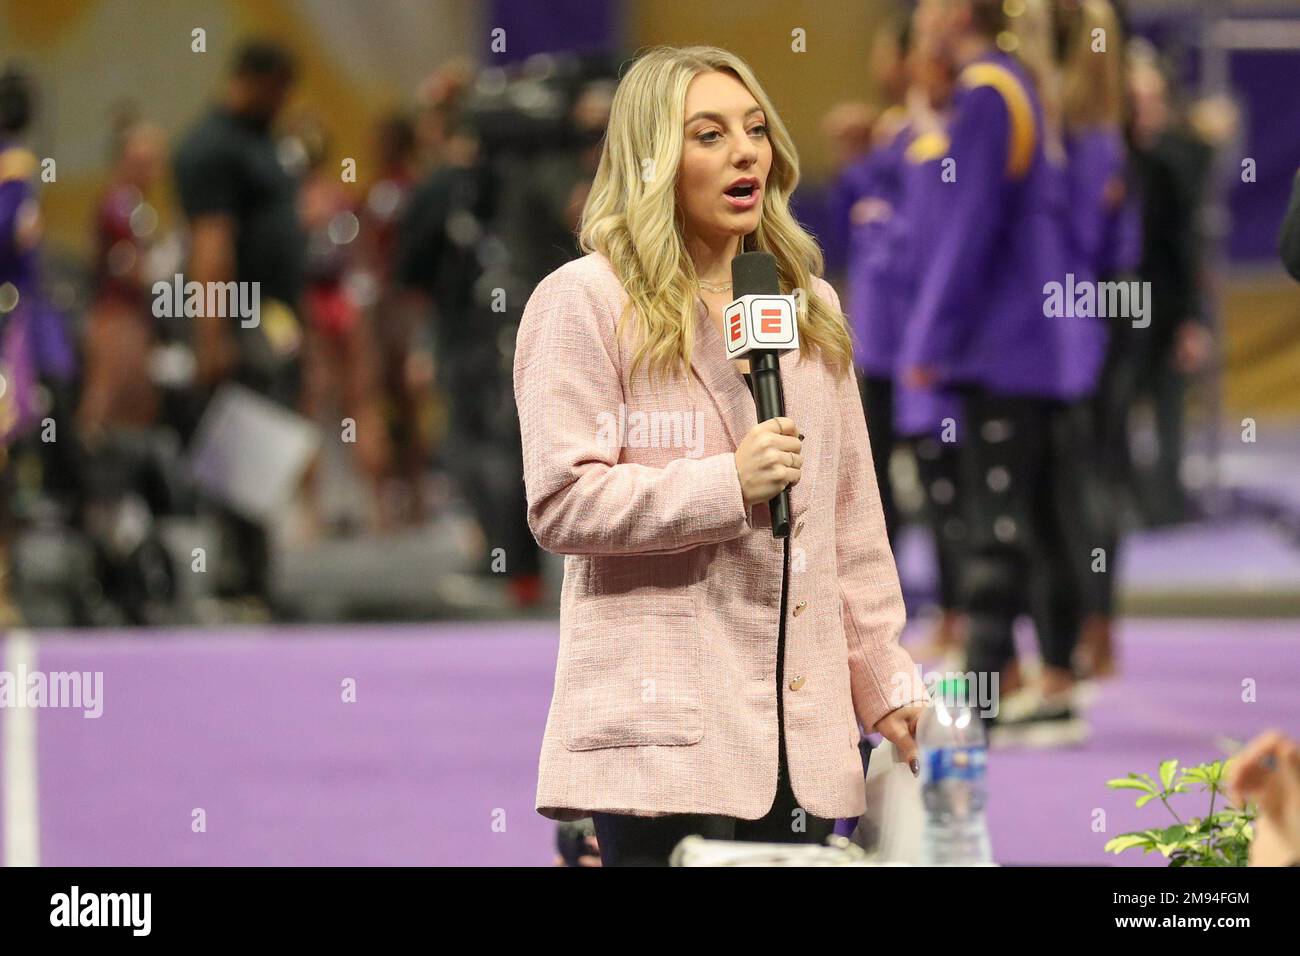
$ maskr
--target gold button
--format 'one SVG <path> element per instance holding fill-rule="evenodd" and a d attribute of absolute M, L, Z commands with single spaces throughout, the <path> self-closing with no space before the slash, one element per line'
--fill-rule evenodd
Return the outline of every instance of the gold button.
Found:
<path fill-rule="evenodd" d="M 793 611 L 794 616 L 798 616 L 804 610 L 807 602 L 800 601 L 794 608 Z"/>
<path fill-rule="evenodd" d="M 797 676 L 789 682 L 789 688 L 793 691 L 799 691 L 804 685 L 805 681 L 805 677 L 801 676 Z"/>

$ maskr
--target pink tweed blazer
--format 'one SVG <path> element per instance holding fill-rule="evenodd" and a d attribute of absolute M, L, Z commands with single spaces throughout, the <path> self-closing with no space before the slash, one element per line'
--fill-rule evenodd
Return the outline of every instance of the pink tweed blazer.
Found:
<path fill-rule="evenodd" d="M 650 383 L 643 364 L 630 376 L 631 332 L 616 340 L 615 321 L 627 297 L 608 260 L 596 252 L 564 265 L 542 280 L 529 299 L 519 328 L 513 374 L 520 419 L 529 526 L 542 548 L 565 556 L 558 663 L 540 758 L 536 808 L 545 817 L 568 821 L 597 810 L 647 816 L 690 812 L 759 819 L 773 804 L 777 780 L 778 728 L 775 677 L 783 560 L 783 542 L 772 537 L 768 505 L 744 506 L 733 453 L 757 420 L 754 400 L 700 301 L 690 375 Z M 906 619 L 895 564 L 886 536 L 859 391 L 851 374 L 838 381 L 819 359 L 788 351 L 780 358 L 786 411 L 804 434 L 802 480 L 791 489 L 791 552 L 783 690 L 787 756 L 793 793 L 806 812 L 829 818 L 859 815 L 866 805 L 858 736 L 889 711 L 925 697 L 919 671 L 897 640 Z M 838 296 L 826 280 L 814 278 L 814 293 L 840 311 Z"/>

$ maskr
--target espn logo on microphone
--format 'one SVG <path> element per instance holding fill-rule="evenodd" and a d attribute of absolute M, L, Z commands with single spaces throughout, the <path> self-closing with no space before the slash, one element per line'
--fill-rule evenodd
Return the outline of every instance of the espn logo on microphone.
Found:
<path fill-rule="evenodd" d="M 756 349 L 769 349 L 781 351 L 799 348 L 794 295 L 744 295 L 733 301 L 724 312 L 725 339 L 729 358 L 734 359 L 741 357 Z"/>

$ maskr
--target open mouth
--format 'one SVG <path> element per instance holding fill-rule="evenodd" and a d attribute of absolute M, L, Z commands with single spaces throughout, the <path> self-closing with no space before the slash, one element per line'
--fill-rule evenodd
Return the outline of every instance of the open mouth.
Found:
<path fill-rule="evenodd" d="M 737 181 L 724 191 L 724 195 L 730 207 L 736 211 L 747 211 L 756 207 L 759 199 L 761 188 L 756 178 L 748 177 Z"/>

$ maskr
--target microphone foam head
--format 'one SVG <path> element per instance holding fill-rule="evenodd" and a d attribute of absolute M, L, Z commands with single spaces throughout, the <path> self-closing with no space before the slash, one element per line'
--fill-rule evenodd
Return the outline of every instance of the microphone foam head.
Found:
<path fill-rule="evenodd" d="M 772 253 L 763 251 L 752 251 L 736 256 L 732 261 L 733 288 L 732 293 L 734 297 L 752 294 L 774 295 L 780 293 L 779 279 L 776 260 Z"/>

